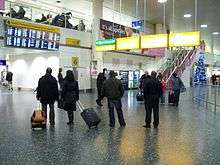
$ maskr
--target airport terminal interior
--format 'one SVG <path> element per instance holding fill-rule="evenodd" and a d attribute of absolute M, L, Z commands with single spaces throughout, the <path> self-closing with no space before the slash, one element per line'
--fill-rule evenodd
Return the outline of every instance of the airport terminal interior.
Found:
<path fill-rule="evenodd" d="M 215 0 L 0 0 L 0 164 L 5 165 L 21 164 L 34 165 L 126 165 L 220 165 L 220 159 L 220 20 L 220 1 Z"/>

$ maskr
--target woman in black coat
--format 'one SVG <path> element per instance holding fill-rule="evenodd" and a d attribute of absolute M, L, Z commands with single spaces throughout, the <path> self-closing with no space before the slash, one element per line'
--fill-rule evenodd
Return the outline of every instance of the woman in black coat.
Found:
<path fill-rule="evenodd" d="M 67 124 L 73 124 L 74 115 L 73 111 L 76 111 L 76 101 L 80 100 L 79 99 L 79 89 L 78 82 L 75 80 L 73 72 L 70 70 L 69 69 L 66 73 L 66 76 L 63 83 L 62 92 L 61 96 L 64 102 L 64 110 L 66 110 L 68 115 L 69 121 Z"/>

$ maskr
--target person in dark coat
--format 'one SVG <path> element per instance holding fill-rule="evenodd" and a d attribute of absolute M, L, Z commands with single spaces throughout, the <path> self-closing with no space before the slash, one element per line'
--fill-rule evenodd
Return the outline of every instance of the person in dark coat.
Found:
<path fill-rule="evenodd" d="M 9 71 L 10 72 L 7 72 L 6 76 L 6 80 L 8 83 L 8 89 L 9 91 L 13 91 L 12 83 L 13 79 L 13 73 Z"/>
<path fill-rule="evenodd" d="M 62 68 L 59 68 L 58 78 L 58 82 L 60 86 L 61 89 L 62 87 L 63 81 L 64 81 L 62 73 Z"/>
<path fill-rule="evenodd" d="M 46 119 L 47 117 L 47 105 L 49 104 L 50 110 L 49 117 L 51 126 L 55 124 L 54 104 L 57 99 L 58 101 L 59 96 L 58 91 L 58 87 L 57 80 L 50 74 L 52 74 L 52 70 L 51 68 L 47 68 L 46 73 L 44 76 L 39 79 L 37 90 L 37 99 L 40 100 L 40 101 L 42 105 L 42 109 L 45 113 Z"/>
<path fill-rule="evenodd" d="M 109 76 L 109 77 L 104 83 L 102 89 L 102 97 L 107 97 L 108 101 L 109 114 L 110 122 L 109 126 L 112 127 L 116 126 L 115 125 L 114 107 L 115 107 L 117 112 L 118 118 L 119 123 L 121 127 L 127 126 L 124 120 L 122 108 L 121 98 L 123 97 L 124 91 L 121 81 L 119 79 L 115 78 L 115 74 L 114 71 L 110 71 Z"/>
<path fill-rule="evenodd" d="M 150 79 L 150 76 L 148 71 L 145 71 L 145 74 L 142 75 L 140 79 L 140 83 L 139 87 L 142 91 L 143 87 L 143 82 L 146 80 Z"/>
<path fill-rule="evenodd" d="M 146 116 L 145 121 L 146 125 L 144 125 L 144 127 L 149 128 L 151 127 L 151 123 L 152 109 L 153 111 L 154 120 L 153 124 L 155 128 L 157 128 L 159 124 L 159 99 L 162 93 L 162 91 L 160 83 L 156 77 L 157 73 L 154 71 L 152 71 L 151 76 L 151 78 L 144 81 L 143 86 L 143 88 L 145 103 Z"/>
<path fill-rule="evenodd" d="M 66 76 L 65 79 L 63 83 L 62 90 L 62 94 L 61 96 L 64 102 L 64 110 L 66 110 L 68 115 L 69 120 L 68 125 L 73 124 L 74 116 L 73 110 L 74 111 L 76 111 L 76 101 L 80 100 L 79 99 L 79 88 L 78 83 L 75 79 L 73 72 L 74 71 L 69 70 L 66 72 Z"/>
<path fill-rule="evenodd" d="M 99 73 L 97 79 L 97 84 L 98 98 L 96 101 L 97 105 L 102 106 L 103 106 L 101 102 L 102 98 L 102 97 L 101 93 L 103 84 L 106 79 L 106 75 L 105 74 L 107 70 L 105 67 L 103 70 L 103 73 Z"/>

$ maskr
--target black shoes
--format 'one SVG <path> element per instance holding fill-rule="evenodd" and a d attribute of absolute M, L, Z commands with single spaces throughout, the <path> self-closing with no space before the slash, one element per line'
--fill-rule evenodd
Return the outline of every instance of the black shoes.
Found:
<path fill-rule="evenodd" d="M 143 127 L 147 128 L 151 128 L 151 126 L 149 125 L 144 125 Z"/>

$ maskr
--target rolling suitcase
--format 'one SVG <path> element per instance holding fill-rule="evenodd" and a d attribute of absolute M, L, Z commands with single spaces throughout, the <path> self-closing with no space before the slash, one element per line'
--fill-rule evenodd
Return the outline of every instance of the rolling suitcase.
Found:
<path fill-rule="evenodd" d="M 168 102 L 169 104 L 173 104 L 175 101 L 175 97 L 173 91 L 172 91 L 170 92 L 169 93 L 168 98 Z"/>
<path fill-rule="evenodd" d="M 83 119 L 89 128 L 90 129 L 92 127 L 97 127 L 101 120 L 100 119 L 96 113 L 93 108 L 84 108 L 80 101 L 77 101 L 77 105 L 78 105 L 80 112 L 81 110 L 81 115 Z"/>
<path fill-rule="evenodd" d="M 37 110 L 34 110 L 34 111 L 31 117 L 31 128 L 33 129 L 38 128 L 45 129 L 46 127 L 47 121 L 45 113 L 39 108 L 40 107 L 40 103 L 39 102 Z"/>

